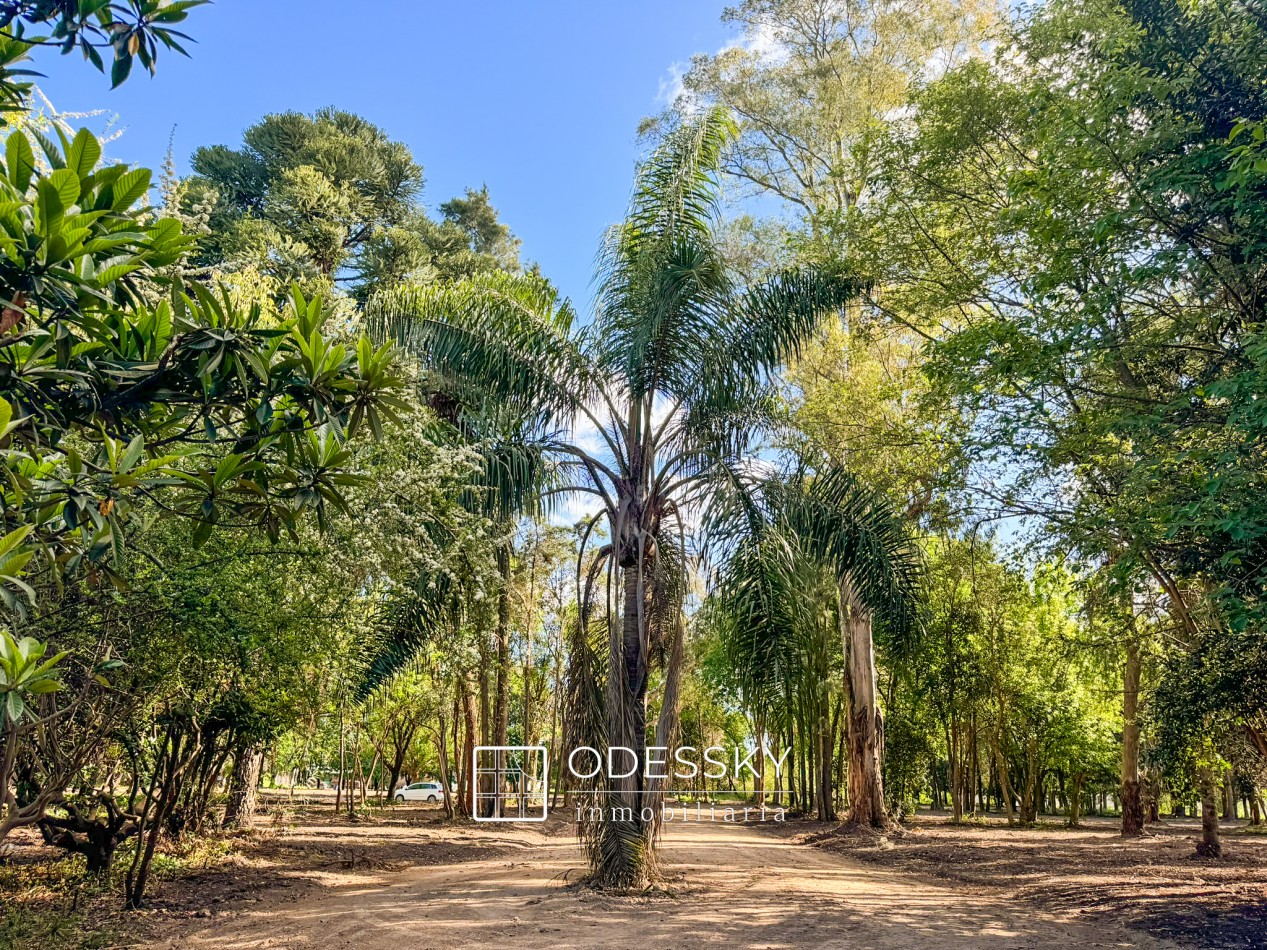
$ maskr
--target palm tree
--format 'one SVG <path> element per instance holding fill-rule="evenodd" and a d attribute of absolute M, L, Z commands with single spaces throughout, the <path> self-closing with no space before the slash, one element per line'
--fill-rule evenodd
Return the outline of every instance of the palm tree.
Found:
<path fill-rule="evenodd" d="M 661 784 L 644 776 L 649 682 L 655 665 L 662 666 L 664 687 L 655 745 L 670 745 L 676 733 L 685 572 L 697 527 L 693 520 L 720 486 L 733 484 L 733 472 L 771 416 L 773 374 L 826 315 L 857 298 L 862 284 L 843 270 L 791 270 L 749 287 L 736 280 L 716 240 L 719 161 L 736 128 L 727 114 L 717 110 L 671 133 L 639 169 L 627 219 L 609 232 L 601 252 L 596 317 L 588 326 L 578 326 L 569 307 L 539 277 L 498 274 L 382 298 L 374 304 L 383 330 L 418 359 L 424 376 L 451 401 L 451 413 L 482 434 L 496 476 L 508 483 L 527 484 L 526 473 L 548 470 L 554 481 L 547 493 L 585 495 L 596 503 L 582 542 L 605 535 L 588 572 L 582 613 L 593 618 L 591 593 L 601 578 L 605 592 L 602 715 L 605 745 L 634 749 L 636 771 L 598 786 L 604 819 L 582 830 L 597 881 L 621 888 L 643 886 L 652 876 Z"/>
<path fill-rule="evenodd" d="M 784 719 L 809 710 L 808 721 L 799 722 L 801 739 L 812 738 L 809 760 L 817 780 L 814 795 L 821 820 L 833 819 L 831 779 L 832 754 L 823 701 L 823 664 L 813 656 L 822 650 L 821 608 L 826 604 L 836 616 L 846 666 L 849 824 L 885 829 L 889 823 L 884 799 L 881 762 L 883 727 L 877 697 L 874 618 L 882 619 L 880 631 L 893 654 L 910 655 L 919 632 L 917 595 L 922 561 L 904 522 L 885 497 L 860 485 L 848 471 L 833 467 L 814 473 L 800 468 L 789 476 L 767 473 L 735 474 L 731 491 L 716 494 L 709 520 L 714 544 L 721 552 L 705 617 L 720 630 L 749 712 L 762 726 L 781 711 Z"/>
<path fill-rule="evenodd" d="M 482 745 L 506 746 L 509 740 L 509 685 L 511 670 L 510 592 L 513 537 L 521 518 L 540 515 L 553 471 L 548 461 L 537 449 L 540 415 L 532 404 L 488 401 L 464 383 L 461 375 L 449 375 L 432 368 L 417 379 L 419 394 L 439 419 L 446 438 L 480 447 L 483 465 L 462 497 L 463 506 L 490 519 L 498 539 L 492 550 L 500 579 L 493 636 L 495 656 L 492 710 L 484 707 L 481 718 Z M 380 334 L 399 334 L 402 313 L 414 320 L 460 314 L 477 314 L 493 306 L 513 323 L 522 312 L 544 320 L 557 331 L 566 333 L 572 323 L 572 310 L 546 282 L 497 271 L 446 285 L 407 285 L 369 299 L 365 316 Z M 448 587 L 436 586 L 432 577 L 421 577 L 413 590 L 401 590 L 383 616 L 384 649 L 371 666 L 363 691 L 382 681 L 446 625 L 438 622 L 442 616 L 452 627 L 454 601 L 442 599 Z M 481 814 L 488 818 L 501 803 L 493 794 L 496 779 L 488 773 L 481 780 Z M 487 698 L 487 670 L 480 668 L 480 696 Z"/>

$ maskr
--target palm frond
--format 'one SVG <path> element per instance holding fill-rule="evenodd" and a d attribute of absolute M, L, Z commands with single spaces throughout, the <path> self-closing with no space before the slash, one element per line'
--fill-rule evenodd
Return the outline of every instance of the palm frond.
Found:
<path fill-rule="evenodd" d="M 720 195 L 718 171 L 724 151 L 737 135 L 738 125 L 726 109 L 717 106 L 693 122 L 685 124 L 670 132 L 645 162 L 639 167 L 633 195 L 626 219 L 633 240 L 663 240 L 691 234 L 705 241 L 711 240 L 710 229 L 716 218 Z"/>
<path fill-rule="evenodd" d="M 826 569 L 839 578 L 847 577 L 874 616 L 878 631 L 891 651 L 908 652 L 919 634 L 919 594 L 923 562 L 900 516 L 884 497 L 860 484 L 848 471 L 833 467 L 818 473 L 799 470 L 789 475 L 728 473 L 728 484 L 716 486 L 708 515 L 714 584 L 706 616 L 719 630 L 742 681 L 755 698 L 777 687 L 780 671 L 807 621 L 800 612 L 817 570 Z"/>
<path fill-rule="evenodd" d="M 717 335 L 730 293 L 730 278 L 714 234 L 719 198 L 719 170 L 723 151 L 735 134 L 735 123 L 724 110 L 713 110 L 696 122 L 674 129 L 639 168 L 629 210 L 623 225 L 610 230 L 600 257 L 598 330 L 602 338 L 602 362 L 607 371 L 623 375 L 634 398 L 658 391 L 672 394 L 682 392 L 697 369 L 701 342 Z"/>
<path fill-rule="evenodd" d="M 508 420 L 518 420 L 535 429 L 568 423 L 593 386 L 593 371 L 570 337 L 574 311 L 545 280 L 531 275 L 514 275 L 497 272 L 450 283 L 396 288 L 376 295 L 366 306 L 366 319 L 372 335 L 392 342 L 418 361 L 423 395 L 449 397 L 460 409 L 466 425 L 476 425 L 483 419 L 489 427 L 504 429 Z"/>
<path fill-rule="evenodd" d="M 463 494 L 461 500 L 466 509 L 477 511 L 494 520 L 508 521 L 523 517 L 535 517 L 548 513 L 550 500 L 556 497 L 550 491 L 559 481 L 558 465 L 549 441 L 489 441 L 476 444 L 481 464 L 468 489 Z"/>
<path fill-rule="evenodd" d="M 360 701 L 413 661 L 427 644 L 441 640 L 445 631 L 454 628 L 460 623 L 462 608 L 452 578 L 445 574 L 421 576 L 412 589 L 397 592 L 380 609 L 369 663 L 356 683 L 355 697 Z"/>
<path fill-rule="evenodd" d="M 922 558 L 903 520 L 889 501 L 877 492 L 861 485 L 854 475 L 837 466 L 816 474 L 800 473 L 790 481 L 786 509 L 787 525 L 805 544 L 842 576 L 847 574 L 859 596 L 874 615 L 880 632 L 894 647 L 920 635 L 920 585 L 923 574 Z"/>
<path fill-rule="evenodd" d="M 795 268 L 775 275 L 739 296 L 728 311 L 723 341 L 708 363 L 715 368 L 713 379 L 706 377 L 704 383 L 727 389 L 740 389 L 761 381 L 799 354 L 801 347 L 810 339 L 825 317 L 839 313 L 866 291 L 868 284 L 842 268 Z"/>

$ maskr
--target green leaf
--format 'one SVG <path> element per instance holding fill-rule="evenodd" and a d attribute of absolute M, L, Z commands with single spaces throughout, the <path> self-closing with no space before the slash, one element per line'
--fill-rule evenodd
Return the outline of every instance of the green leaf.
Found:
<path fill-rule="evenodd" d="M 8 553 L 14 549 L 24 541 L 31 533 L 35 528 L 31 525 L 26 525 L 6 533 L 0 540 L 0 556 Z"/>
<path fill-rule="evenodd" d="M 56 188 L 63 208 L 69 208 L 77 203 L 80 193 L 80 181 L 78 175 L 70 168 L 55 170 L 48 177 L 49 182 Z"/>
<path fill-rule="evenodd" d="M 150 186 L 151 174 L 148 169 L 139 168 L 128 172 L 120 177 L 115 184 L 113 192 L 113 208 L 118 211 L 127 210 L 147 192 Z"/>
<path fill-rule="evenodd" d="M 90 174 L 100 160 L 103 152 L 100 143 L 95 135 L 84 127 L 78 131 L 70 148 L 67 155 L 67 167 L 82 179 Z"/>
<path fill-rule="evenodd" d="M 112 88 L 116 88 L 128 78 L 131 70 L 133 57 L 123 47 L 119 47 L 112 67 L 111 76 Z"/>
<path fill-rule="evenodd" d="M 145 447 L 145 441 L 143 436 L 139 434 L 132 439 L 123 455 L 119 461 L 118 470 L 123 471 L 129 471 L 134 468 L 141 457 Z"/>
<path fill-rule="evenodd" d="M 38 231 L 47 236 L 51 236 L 55 231 L 57 226 L 64 214 L 65 206 L 62 202 L 59 190 L 50 179 L 40 179 L 37 184 L 37 197 L 36 206 L 39 217 L 38 224 Z"/>
<path fill-rule="evenodd" d="M 56 143 L 39 129 L 34 129 L 30 132 L 40 146 L 51 168 L 57 170 L 65 168 L 65 161 Z"/>
<path fill-rule="evenodd" d="M 24 132 L 16 131 L 9 136 L 6 145 L 6 162 L 8 170 L 8 177 L 19 194 L 24 193 L 29 186 L 35 169 L 35 157 L 29 141 Z"/>

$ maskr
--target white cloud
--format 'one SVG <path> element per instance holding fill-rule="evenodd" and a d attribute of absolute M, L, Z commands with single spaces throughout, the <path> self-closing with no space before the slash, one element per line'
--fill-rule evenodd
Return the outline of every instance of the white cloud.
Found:
<path fill-rule="evenodd" d="M 659 80 L 659 86 L 655 100 L 658 105 L 672 106 L 686 93 L 683 81 L 687 66 L 681 62 L 671 64 L 667 70 L 667 74 Z"/>
<path fill-rule="evenodd" d="M 572 526 L 583 519 L 591 517 L 603 508 L 603 502 L 599 497 L 588 493 L 577 492 L 570 495 L 561 496 L 550 517 L 550 523 L 556 526 Z"/>
<path fill-rule="evenodd" d="M 765 64 L 774 64 L 782 60 L 787 54 L 786 47 L 779 38 L 776 28 L 771 24 L 765 23 L 748 33 L 741 41 L 723 44 L 714 55 L 719 55 L 733 49 L 744 49 Z M 696 113 L 701 103 L 684 86 L 684 78 L 690 68 L 688 63 L 679 61 L 669 65 L 665 74 L 659 81 L 655 100 L 657 104 L 678 109 L 688 115 Z"/>
<path fill-rule="evenodd" d="M 787 55 L 786 47 L 779 37 L 776 28 L 770 23 L 763 23 L 740 44 L 733 44 L 730 48 L 737 45 L 755 55 L 763 64 L 772 65 L 782 61 Z"/>

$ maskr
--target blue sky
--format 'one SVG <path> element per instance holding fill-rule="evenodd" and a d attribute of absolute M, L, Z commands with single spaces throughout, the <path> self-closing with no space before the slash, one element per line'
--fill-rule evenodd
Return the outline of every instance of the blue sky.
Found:
<path fill-rule="evenodd" d="M 77 56 L 39 55 L 35 67 L 47 76 L 37 82 L 60 111 L 107 109 L 127 131 L 108 150 L 117 159 L 158 167 L 175 125 L 175 153 L 182 170 L 199 144 L 239 144 L 242 130 L 266 113 L 334 106 L 364 115 L 410 146 L 427 174 L 426 202 L 431 208 L 467 187 L 487 183 L 495 205 L 523 242 L 523 252 L 578 303 L 589 302 L 593 259 L 600 234 L 625 210 L 637 148 L 638 119 L 659 109 L 674 66 L 684 64 L 694 52 L 714 52 L 730 39 L 720 20 L 723 0 L 465 0 L 377 0 L 357 5 L 331 0 L 219 0 L 190 14 L 185 30 L 196 38 L 191 60 L 165 53 L 154 79 L 138 69 L 118 91 Z"/>

